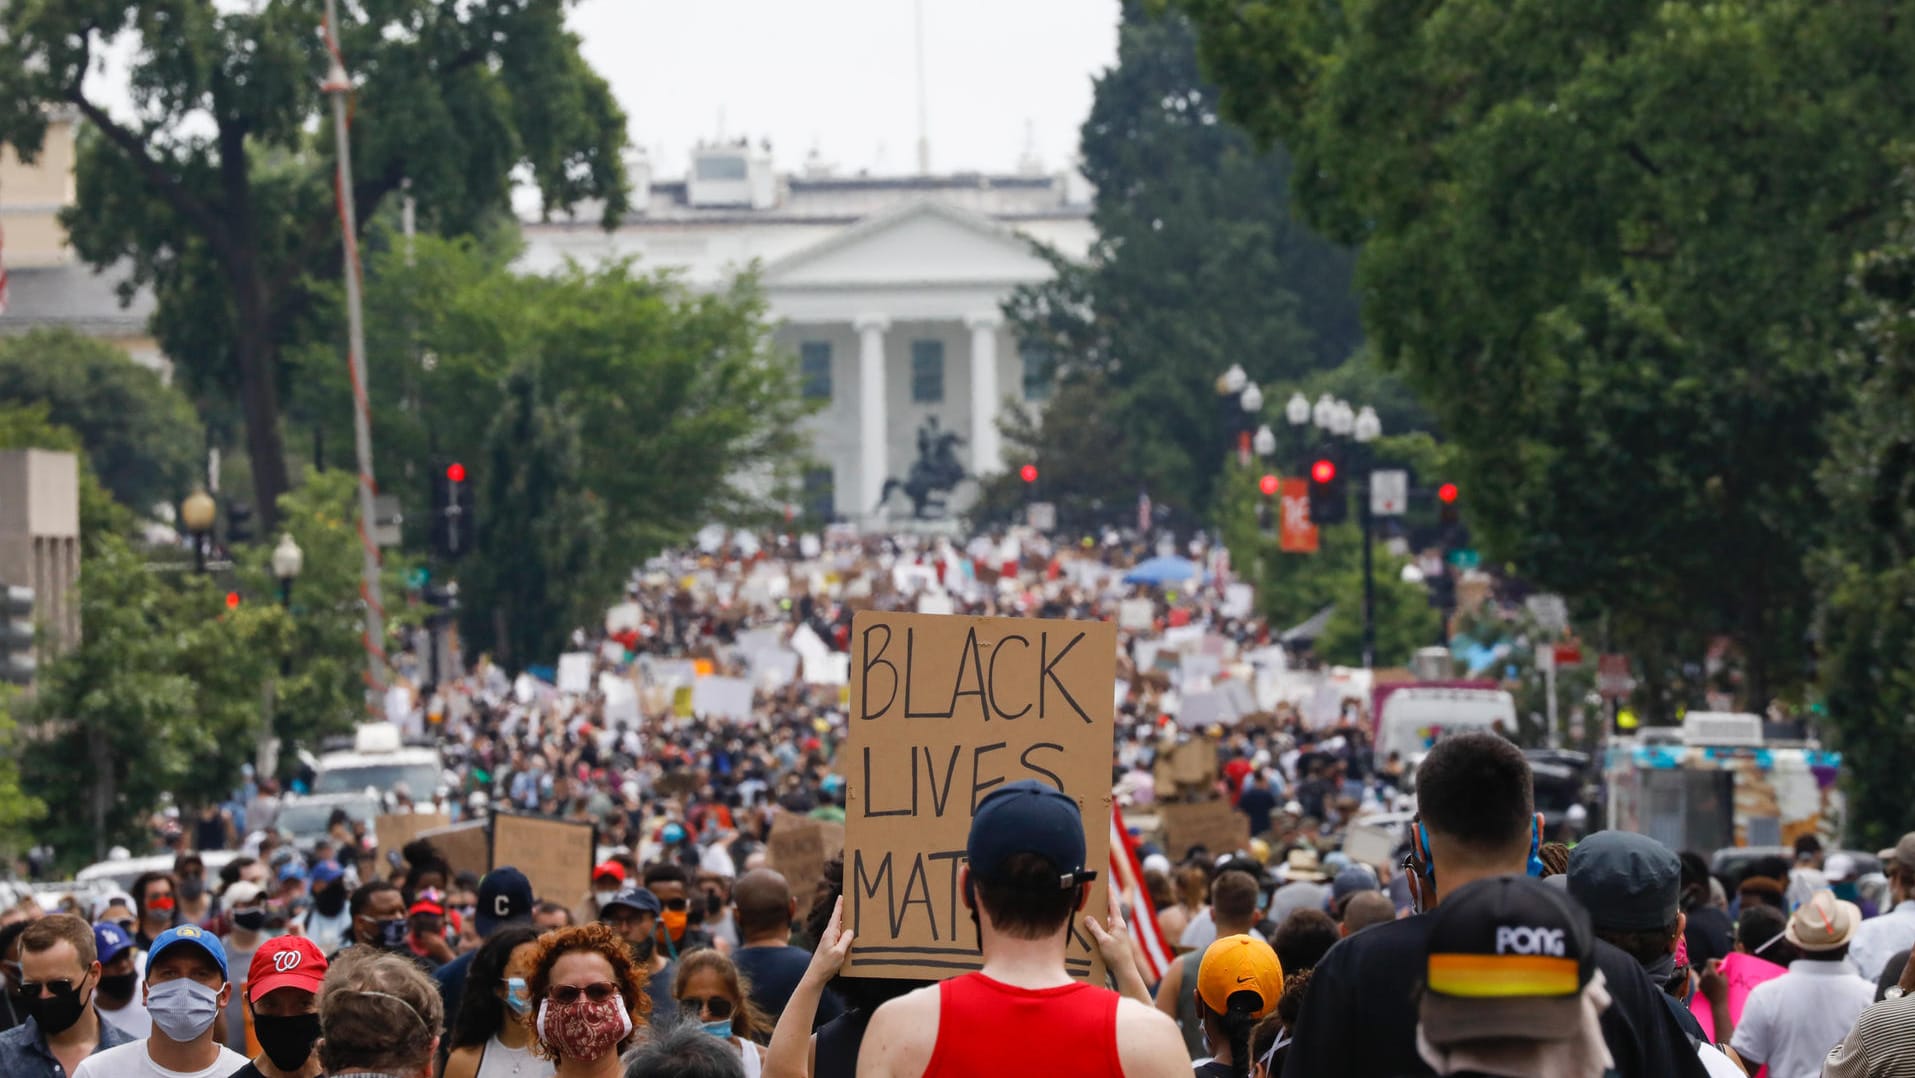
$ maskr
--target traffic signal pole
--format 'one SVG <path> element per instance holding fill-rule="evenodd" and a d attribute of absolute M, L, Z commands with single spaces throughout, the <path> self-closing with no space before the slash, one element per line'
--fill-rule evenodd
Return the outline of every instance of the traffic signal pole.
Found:
<path fill-rule="evenodd" d="M 375 488 L 370 437 L 359 253 L 356 232 L 356 213 L 352 183 L 347 95 L 352 91 L 339 44 L 336 0 L 325 0 L 326 38 L 331 61 L 323 91 L 331 96 L 337 160 L 336 193 L 341 224 L 349 339 L 349 362 L 354 400 L 354 423 L 360 509 L 359 532 L 362 549 L 362 592 L 369 709 L 382 714 L 386 684 L 386 656 L 384 646 L 383 604 L 379 578 L 379 553 L 372 534 Z"/>
<path fill-rule="evenodd" d="M 1362 657 L 1364 669 L 1368 670 L 1374 667 L 1375 640 L 1373 549 L 1373 510 L 1371 496 L 1371 472 L 1366 462 L 1363 482 L 1359 491 L 1361 528 L 1363 592 Z"/>

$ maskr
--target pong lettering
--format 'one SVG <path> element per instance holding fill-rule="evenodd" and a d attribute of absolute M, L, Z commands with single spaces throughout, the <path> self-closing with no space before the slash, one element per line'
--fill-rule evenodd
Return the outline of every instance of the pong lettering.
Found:
<path fill-rule="evenodd" d="M 1563 929 L 1525 926 L 1499 926 L 1496 935 L 1496 952 L 1500 954 L 1565 956 L 1565 933 Z"/>

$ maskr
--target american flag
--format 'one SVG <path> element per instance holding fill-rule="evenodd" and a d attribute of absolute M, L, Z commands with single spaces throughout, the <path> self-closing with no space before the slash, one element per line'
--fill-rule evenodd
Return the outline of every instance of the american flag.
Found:
<path fill-rule="evenodd" d="M 1137 508 L 1137 525 L 1139 534 L 1146 537 L 1150 534 L 1153 510 L 1152 503 L 1147 491 L 1140 490 Z"/>
<path fill-rule="evenodd" d="M 1161 980 L 1175 956 L 1163 937 L 1154 907 L 1143 883 L 1141 867 L 1134 844 L 1125 825 L 1120 808 L 1113 802 L 1111 816 L 1110 865 L 1110 886 L 1116 888 L 1127 915 L 1134 940 L 1138 943 L 1144 965 L 1142 972 L 1147 980 L 1153 984 Z"/>

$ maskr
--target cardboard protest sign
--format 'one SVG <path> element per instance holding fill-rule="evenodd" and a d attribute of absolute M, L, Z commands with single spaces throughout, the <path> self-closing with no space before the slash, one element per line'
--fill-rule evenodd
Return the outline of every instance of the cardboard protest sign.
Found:
<path fill-rule="evenodd" d="M 488 821 L 476 820 L 421 832 L 415 837 L 428 840 L 445 859 L 454 874 L 467 871 L 483 876 L 491 867 L 491 847 Z"/>
<path fill-rule="evenodd" d="M 1192 846 L 1203 846 L 1212 856 L 1247 849 L 1250 837 L 1248 817 L 1222 799 L 1196 803 L 1168 803 L 1160 806 L 1159 812 L 1166 839 L 1166 853 L 1180 859 Z"/>
<path fill-rule="evenodd" d="M 572 652 L 560 654 L 557 666 L 556 681 L 557 686 L 563 693 L 584 694 L 590 691 L 593 656 L 587 652 Z"/>
<path fill-rule="evenodd" d="M 956 885 L 975 806 L 996 786 L 1028 778 L 1051 784 L 1077 800 L 1086 825 L 1087 867 L 1100 873 L 1085 909 L 1104 910 L 1109 850 L 1110 762 L 1114 738 L 1115 625 L 1105 622 L 983 618 L 864 612 L 853 620 L 849 738 L 839 760 L 846 777 L 846 915 L 856 937 L 847 975 L 935 980 L 980 968 L 977 938 Z M 1102 967 L 1092 942 L 1074 919 L 1065 962 L 1072 974 L 1101 983 Z"/>
<path fill-rule="evenodd" d="M 824 864 L 844 848 L 845 825 L 780 811 L 775 818 L 767 845 L 769 865 L 785 877 L 801 909 L 808 908 L 824 875 Z"/>
<path fill-rule="evenodd" d="M 492 816 L 491 862 L 495 865 L 512 865 L 525 874 L 537 898 L 569 905 L 577 901 L 589 887 L 596 849 L 593 825 L 586 823 L 507 814 Z"/>
<path fill-rule="evenodd" d="M 1365 824 L 1352 824 L 1346 831 L 1342 850 L 1351 860 L 1376 867 L 1388 867 L 1393 863 L 1397 837 L 1389 829 Z"/>
<path fill-rule="evenodd" d="M 1168 754 L 1173 779 L 1180 784 L 1205 785 L 1215 781 L 1219 772 L 1217 750 L 1211 741 L 1193 738 L 1178 745 Z"/>
<path fill-rule="evenodd" d="M 383 814 L 376 817 L 373 822 L 373 829 L 378 840 L 376 855 L 380 864 L 384 864 L 386 853 L 399 851 L 421 833 L 449 826 L 451 822 L 449 815 L 436 813 L 413 813 Z"/>

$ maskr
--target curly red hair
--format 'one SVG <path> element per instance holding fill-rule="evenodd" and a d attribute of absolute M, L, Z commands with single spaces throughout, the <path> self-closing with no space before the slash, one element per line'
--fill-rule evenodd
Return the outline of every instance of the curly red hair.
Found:
<path fill-rule="evenodd" d="M 610 927 L 600 922 L 552 931 L 541 938 L 533 958 L 533 970 L 528 979 L 528 992 L 535 1005 L 521 1020 L 531 1032 L 535 1052 L 543 1058 L 556 1061 L 557 1056 L 538 1038 L 536 1028 L 537 1002 L 546 998 L 549 991 L 551 972 L 558 959 L 569 953 L 587 951 L 599 954 L 611 965 L 616 983 L 633 1021 L 634 1030 L 616 1048 L 621 1054 L 629 1048 L 646 1025 L 653 1006 L 646 988 L 650 977 L 631 956 L 629 945 Z"/>

